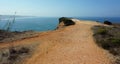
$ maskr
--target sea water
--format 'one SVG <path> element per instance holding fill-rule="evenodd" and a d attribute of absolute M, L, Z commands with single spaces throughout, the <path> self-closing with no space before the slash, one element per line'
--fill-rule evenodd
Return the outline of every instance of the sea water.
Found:
<path fill-rule="evenodd" d="M 57 26 L 59 21 L 58 22 L 58 18 L 49 17 L 45 18 L 47 17 L 33 17 L 27 18 L 29 17 L 25 18 L 17 18 L 19 19 L 16 18 L 15 22 L 13 24 L 10 28 L 11 31 L 25 31 L 29 30 L 38 31 L 45 31 L 52 30 L 56 29 Z M 8 20 L 4 19 L 6 20 L 1 20 L 0 25 L 0 29 L 6 29 L 7 28 L 6 23 L 7 25 Z"/>
<path fill-rule="evenodd" d="M 59 17 L 22 17 L 24 18 L 20 17 L 22 18 L 16 18 L 14 23 L 13 24 L 10 28 L 11 31 L 25 31 L 29 30 L 38 31 L 47 31 L 56 29 L 57 25 L 58 27 L 59 19 L 58 21 Z M 120 17 L 106 17 L 108 18 L 104 17 L 73 17 L 81 20 L 89 20 L 103 22 L 106 20 L 110 21 L 114 23 L 120 23 Z M 6 25 L 8 21 L 8 19 L 2 19 L 4 20 L 0 20 L 0 29 L 5 29 L 8 27 Z M 11 19 L 10 21 L 12 21 Z"/>

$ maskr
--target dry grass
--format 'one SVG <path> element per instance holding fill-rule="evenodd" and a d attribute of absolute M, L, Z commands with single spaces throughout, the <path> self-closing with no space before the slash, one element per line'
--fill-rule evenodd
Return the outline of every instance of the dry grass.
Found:
<path fill-rule="evenodd" d="M 98 45 L 103 48 L 107 50 L 112 54 L 114 55 L 116 60 L 115 63 L 116 64 L 120 64 L 120 27 L 117 25 L 113 25 L 115 26 L 94 26 L 93 29 L 94 33 L 94 37 Z"/>
<path fill-rule="evenodd" d="M 29 31 L 17 32 L 13 32 L 2 30 L 0 30 L 0 43 L 8 42 L 17 41 L 15 40 L 20 40 L 32 37 L 36 37 L 38 34 L 38 33 L 33 31 Z"/>
<path fill-rule="evenodd" d="M 25 59 L 26 58 L 31 56 L 34 51 L 34 49 L 38 46 L 36 44 L 33 44 L 29 45 L 25 45 L 13 46 L 5 48 L 0 49 L 0 64 L 22 64 Z"/>

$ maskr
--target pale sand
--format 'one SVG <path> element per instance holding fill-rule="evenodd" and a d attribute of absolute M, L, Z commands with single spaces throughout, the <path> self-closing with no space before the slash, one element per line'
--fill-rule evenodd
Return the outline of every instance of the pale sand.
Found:
<path fill-rule="evenodd" d="M 40 44 L 37 48 L 32 57 L 25 60 L 24 59 L 24 64 L 112 64 L 111 62 L 111 58 L 109 58 L 109 53 L 101 48 L 97 46 L 94 40 L 92 34 L 93 36 L 93 33 L 91 29 L 94 25 L 103 25 L 96 22 L 86 21 L 81 21 L 76 19 L 72 19 L 76 22 L 76 25 L 70 26 L 60 29 L 53 31 L 40 33 L 38 37 L 33 37 L 35 38 L 26 39 L 21 41 L 13 42 L 15 43 L 14 45 L 26 44 L 35 43 L 40 43 Z M 2 47 L 8 46 L 10 45 L 1 44 L 4 46 Z"/>

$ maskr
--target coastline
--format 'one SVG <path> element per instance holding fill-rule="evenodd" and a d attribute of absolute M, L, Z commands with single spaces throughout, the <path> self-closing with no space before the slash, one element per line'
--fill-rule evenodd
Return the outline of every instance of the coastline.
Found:
<path fill-rule="evenodd" d="M 91 28 L 92 27 L 95 25 L 103 25 L 103 24 L 93 21 L 82 21 L 75 19 L 73 19 L 71 20 L 75 22 L 75 25 L 65 26 L 64 23 L 60 23 L 57 30 L 51 31 L 46 32 L 38 33 L 37 37 L 29 38 L 17 41 L 12 42 L 13 46 L 24 45 L 32 44 L 37 43 L 39 43 L 35 50 L 30 58 L 28 58 L 24 59 L 23 63 L 26 64 L 49 64 L 47 63 L 51 64 L 55 63 L 60 64 L 64 63 L 65 64 L 76 63 L 80 63 L 99 64 L 103 63 L 110 64 L 111 64 L 111 58 L 109 58 L 109 53 L 101 48 L 98 47 L 95 43 L 94 39 L 92 35 L 93 35 Z M 5 44 L 1 44 L 1 48 L 8 47 L 11 45 L 8 43 L 3 43 Z M 70 24 L 72 23 L 68 23 L 66 24 Z"/>

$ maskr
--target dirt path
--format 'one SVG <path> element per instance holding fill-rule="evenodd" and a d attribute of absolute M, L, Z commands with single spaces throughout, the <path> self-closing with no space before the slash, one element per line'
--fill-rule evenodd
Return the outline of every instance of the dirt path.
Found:
<path fill-rule="evenodd" d="M 87 21 L 86 22 L 80 21 L 82 22 L 75 22 L 77 23 L 76 25 L 67 27 L 63 29 L 55 30 L 57 31 L 47 32 L 43 33 L 39 35 L 40 36 L 31 40 L 28 41 L 33 42 L 39 42 L 40 44 L 36 50 L 31 58 L 25 60 L 24 64 L 111 64 L 111 61 L 109 57 L 108 58 L 108 53 L 104 50 L 98 47 L 95 43 L 92 36 L 92 32 L 91 27 L 98 24 L 99 23 Z M 73 19 L 75 20 L 73 21 L 79 21 L 77 20 Z"/>
<path fill-rule="evenodd" d="M 24 59 L 24 64 L 111 64 L 111 60 L 108 55 L 108 52 L 98 47 L 95 43 L 92 36 L 93 33 L 92 32 L 91 27 L 95 25 L 97 25 L 99 24 L 95 22 L 85 21 L 81 21 L 74 19 L 72 20 L 76 21 L 76 25 L 71 26 L 61 29 L 53 31 L 40 33 L 38 37 L 31 38 L 13 42 L 12 45 L 16 46 L 18 45 L 22 45 L 36 43 L 40 43 L 37 48 L 32 57 L 25 60 Z M 1 43 L 0 46 L 0 48 L 9 47 L 11 43 Z"/>

